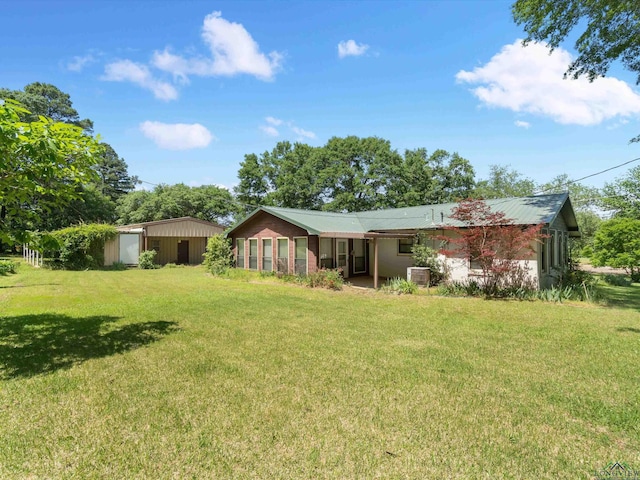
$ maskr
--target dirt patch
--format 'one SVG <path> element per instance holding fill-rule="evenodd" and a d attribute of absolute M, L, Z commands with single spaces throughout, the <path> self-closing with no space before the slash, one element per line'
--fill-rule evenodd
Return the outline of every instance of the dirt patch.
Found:
<path fill-rule="evenodd" d="M 615 274 L 626 275 L 625 270 L 620 268 L 602 267 L 595 267 L 589 264 L 580 264 L 579 269 L 587 272 L 601 274 Z"/>

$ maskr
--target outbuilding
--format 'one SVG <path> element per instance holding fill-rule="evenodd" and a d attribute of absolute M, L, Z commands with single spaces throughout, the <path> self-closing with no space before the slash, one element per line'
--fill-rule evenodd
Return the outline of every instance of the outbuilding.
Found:
<path fill-rule="evenodd" d="M 190 217 L 178 218 L 118 226 L 118 237 L 105 243 L 105 266 L 111 265 L 115 262 L 121 262 L 128 265 L 137 265 L 139 254 L 146 250 L 153 250 L 157 251 L 156 263 L 163 265 L 168 263 L 185 264 L 202 264 L 208 238 L 223 233 L 224 228 L 218 224 Z"/>

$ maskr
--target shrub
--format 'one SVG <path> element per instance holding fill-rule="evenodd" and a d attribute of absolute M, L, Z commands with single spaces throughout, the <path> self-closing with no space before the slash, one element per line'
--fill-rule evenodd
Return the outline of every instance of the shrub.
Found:
<path fill-rule="evenodd" d="M 114 262 L 113 262 L 111 266 L 109 268 L 112 270 L 119 271 L 123 271 L 127 269 L 127 265 L 123 262 L 118 261 Z"/>
<path fill-rule="evenodd" d="M 438 259 L 438 252 L 424 244 L 425 240 L 424 235 L 420 235 L 420 242 L 412 247 L 412 257 L 414 266 L 419 267 L 426 267 L 430 269 L 430 285 L 437 285 L 445 279 L 445 267 L 443 262 Z"/>
<path fill-rule="evenodd" d="M 88 224 L 65 228 L 52 232 L 51 236 L 57 244 L 53 256 L 53 266 L 65 269 L 76 270 L 100 268 L 104 266 L 104 246 L 106 241 L 116 237 L 117 233 L 116 228 L 110 225 L 100 224 Z"/>
<path fill-rule="evenodd" d="M 479 282 L 473 279 L 464 282 L 458 281 L 448 282 L 439 286 L 437 291 L 440 295 L 449 296 L 481 296 L 483 293 L 483 289 Z"/>
<path fill-rule="evenodd" d="M 298 281 L 312 288 L 317 288 L 317 287 L 335 290 L 341 290 L 343 286 L 344 282 L 341 269 L 322 269 L 304 276 L 300 276 Z"/>
<path fill-rule="evenodd" d="M 601 277 L 606 283 L 613 286 L 630 287 L 632 282 L 631 283 L 631 279 L 624 275 L 618 274 L 606 274 Z"/>
<path fill-rule="evenodd" d="M 141 269 L 155 269 L 159 267 L 156 265 L 154 260 L 158 253 L 154 250 L 146 250 L 139 255 L 138 266 Z"/>
<path fill-rule="evenodd" d="M 18 266 L 16 262 L 6 259 L 8 260 L 0 260 L 0 275 L 15 274 L 17 271 L 17 266 Z"/>
<path fill-rule="evenodd" d="M 224 273 L 233 266 L 233 258 L 232 249 L 229 240 L 225 238 L 222 234 L 217 234 L 209 238 L 204 256 L 204 263 L 205 269 L 215 275 L 220 275 Z"/>
<path fill-rule="evenodd" d="M 386 293 L 393 294 L 415 294 L 418 290 L 418 285 L 412 282 L 400 277 L 394 277 L 396 278 L 389 279 L 386 284 L 382 287 L 382 291 Z"/>

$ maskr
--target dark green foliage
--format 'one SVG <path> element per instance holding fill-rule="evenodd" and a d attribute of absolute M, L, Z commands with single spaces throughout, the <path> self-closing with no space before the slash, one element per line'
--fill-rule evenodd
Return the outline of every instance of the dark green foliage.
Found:
<path fill-rule="evenodd" d="M 496 165 L 490 165 L 490 171 L 489 178 L 485 180 L 481 180 L 477 182 L 473 195 L 475 198 L 490 199 L 508 197 L 516 197 L 533 195 L 535 190 L 535 182 L 529 178 L 524 177 L 518 172 L 506 166 Z"/>
<path fill-rule="evenodd" d="M 117 262 L 113 262 L 109 268 L 110 270 L 119 271 L 123 271 L 127 269 L 127 265 L 124 262 L 116 261 Z"/>
<path fill-rule="evenodd" d="M 120 198 L 117 208 L 118 224 L 138 223 L 189 216 L 227 226 L 239 211 L 238 204 L 227 189 L 211 185 L 206 185 L 198 187 L 190 187 L 184 184 L 168 185 L 162 184 L 155 187 L 153 191 L 134 191 Z"/>
<path fill-rule="evenodd" d="M 74 108 L 69 94 L 62 92 L 55 85 L 39 82 L 35 82 L 25 86 L 23 90 L 12 90 L 4 88 L 0 88 L 0 98 L 16 100 L 26 107 L 29 112 L 21 114 L 21 120 L 27 122 L 37 121 L 39 116 L 48 117 L 55 121 L 70 124 L 80 127 L 88 133 L 92 133 L 93 129 L 93 122 L 88 119 L 81 120 L 78 113 Z"/>
<path fill-rule="evenodd" d="M 341 290 L 344 283 L 341 270 L 339 269 L 321 269 L 317 271 L 300 277 L 302 283 L 311 288 L 324 288 L 334 290 Z"/>
<path fill-rule="evenodd" d="M 104 266 L 104 246 L 106 241 L 116 237 L 117 231 L 114 226 L 102 224 L 89 224 L 71 227 L 52 232 L 50 236 L 58 242 L 58 249 L 53 252 L 52 266 L 72 270 L 92 269 Z"/>
<path fill-rule="evenodd" d="M 630 287 L 632 282 L 630 278 L 624 275 L 616 274 L 606 274 L 601 277 L 606 284 L 614 286 L 626 287 Z"/>
<path fill-rule="evenodd" d="M 224 274 L 227 270 L 233 266 L 233 257 L 231 245 L 229 239 L 225 238 L 222 234 L 212 236 L 208 240 L 206 250 L 204 254 L 204 262 L 205 269 L 215 275 L 219 275 Z"/>
<path fill-rule="evenodd" d="M 425 244 L 429 238 L 423 234 L 419 236 L 419 242 L 412 247 L 412 258 L 415 267 L 426 267 L 430 269 L 430 285 L 437 285 L 445 279 L 446 275 L 444 262 L 438 259 L 438 252 Z"/>
<path fill-rule="evenodd" d="M 627 273 L 631 275 L 633 282 L 640 274 L 640 220 L 629 218 L 613 218 L 602 223 L 595 236 L 593 246 L 593 253 L 591 259 L 593 266 L 607 266 L 615 268 L 623 268 Z"/>
<path fill-rule="evenodd" d="M 451 154 L 443 150 L 437 150 L 428 156 L 426 149 L 407 150 L 403 156 L 392 148 L 389 141 L 376 137 L 359 138 L 355 136 L 343 137 L 333 137 L 321 148 L 299 143 L 279 142 L 271 152 L 265 152 L 259 156 L 254 154 L 246 154 L 238 175 L 240 182 L 234 190 L 246 213 L 260 205 L 334 211 L 356 211 L 447 202 L 466 197 L 471 193 L 474 183 L 474 172 L 469 162 L 455 153 Z"/>
<path fill-rule="evenodd" d="M 17 271 L 18 263 L 11 260 L 5 259 L 0 259 L 0 275 L 15 274 Z"/>
<path fill-rule="evenodd" d="M 147 250 L 140 253 L 138 261 L 138 269 L 155 269 L 160 267 L 155 263 L 155 257 L 157 256 L 157 252 L 154 250 Z"/>

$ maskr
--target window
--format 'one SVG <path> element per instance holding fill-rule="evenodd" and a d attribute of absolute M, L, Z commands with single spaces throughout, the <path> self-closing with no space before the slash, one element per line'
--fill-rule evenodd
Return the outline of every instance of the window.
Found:
<path fill-rule="evenodd" d="M 152 240 L 152 244 L 151 249 L 159 253 L 160 249 L 160 240 L 158 239 L 154 240 Z"/>
<path fill-rule="evenodd" d="M 548 251 L 548 246 L 549 238 L 547 237 L 541 239 L 540 259 L 541 265 L 541 271 L 546 273 L 547 269 Z M 542 230 L 543 236 L 548 236 L 548 231 L 546 230 Z"/>
<path fill-rule="evenodd" d="M 333 260 L 333 239 L 329 238 L 320 238 L 320 267 L 329 269 L 334 267 Z"/>
<path fill-rule="evenodd" d="M 278 238 L 277 241 L 277 272 L 288 273 L 289 271 L 289 242 L 287 238 Z"/>
<path fill-rule="evenodd" d="M 398 255 L 408 255 L 412 254 L 412 250 L 414 243 L 414 242 L 413 238 L 409 238 L 405 239 L 404 238 L 402 239 L 398 239 Z"/>
<path fill-rule="evenodd" d="M 249 239 L 249 269 L 257 270 L 258 260 L 258 243 L 257 239 Z"/>
<path fill-rule="evenodd" d="M 272 258 L 273 254 L 272 247 L 272 239 L 262 239 L 262 271 L 273 271 L 273 265 Z"/>
<path fill-rule="evenodd" d="M 365 240 L 357 239 L 353 239 L 353 273 L 362 273 L 366 272 L 366 245 Z"/>
<path fill-rule="evenodd" d="M 307 275 L 307 237 L 294 238 L 295 254 L 294 273 L 300 275 Z"/>
<path fill-rule="evenodd" d="M 549 260 L 551 268 L 557 266 L 557 239 L 556 230 L 552 230 L 550 235 L 549 242 Z"/>
<path fill-rule="evenodd" d="M 245 268 L 245 239 L 236 239 L 236 268 Z"/>

